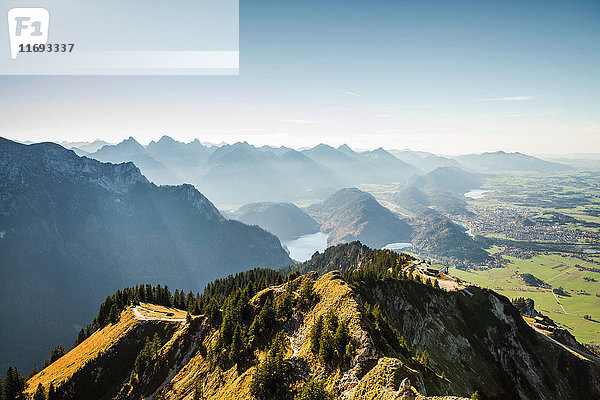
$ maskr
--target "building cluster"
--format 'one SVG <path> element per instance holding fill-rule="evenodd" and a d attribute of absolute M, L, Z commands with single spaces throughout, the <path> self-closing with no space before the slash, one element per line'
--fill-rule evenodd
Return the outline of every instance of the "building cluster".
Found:
<path fill-rule="evenodd" d="M 562 225 L 542 223 L 536 220 L 539 213 L 526 209 L 508 206 L 498 207 L 490 207 L 475 205 L 470 208 L 477 216 L 469 222 L 470 231 L 476 235 L 491 235 L 507 239 L 527 241 L 546 241 L 577 244 L 582 243 L 600 243 L 600 232 L 596 230 L 583 230 Z"/>

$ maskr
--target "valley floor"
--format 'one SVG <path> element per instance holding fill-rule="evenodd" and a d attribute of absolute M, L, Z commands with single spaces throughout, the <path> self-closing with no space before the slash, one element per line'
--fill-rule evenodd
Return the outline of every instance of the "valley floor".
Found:
<path fill-rule="evenodd" d="M 497 268 L 481 270 L 464 270 L 451 268 L 451 274 L 467 282 L 490 288 L 511 299 L 522 297 L 534 299 L 536 309 L 551 318 L 561 326 L 567 329 L 582 343 L 600 343 L 600 273 L 581 269 L 575 266 L 579 265 L 588 268 L 597 268 L 597 265 L 588 263 L 578 258 L 563 254 L 540 254 L 528 259 L 522 259 L 514 257 L 504 257 L 509 260 L 505 268 Z M 549 285 L 549 288 L 528 286 L 518 274 L 531 274 Z M 551 290 L 562 286 L 565 295 L 556 294 Z"/>

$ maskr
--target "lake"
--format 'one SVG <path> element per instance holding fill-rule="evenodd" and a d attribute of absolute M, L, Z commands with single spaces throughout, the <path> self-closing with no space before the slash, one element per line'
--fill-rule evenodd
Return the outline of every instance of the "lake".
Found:
<path fill-rule="evenodd" d="M 465 193 L 464 192 L 464 196 L 473 199 L 479 199 L 484 197 L 486 193 L 487 193 L 491 190 L 477 189 L 475 189 Z"/>
<path fill-rule="evenodd" d="M 412 243 L 409 243 L 399 242 L 397 243 L 390 243 L 383 247 L 383 249 L 394 250 L 401 250 L 412 246 Z"/>
<path fill-rule="evenodd" d="M 323 252 L 327 247 L 327 242 L 328 234 L 320 232 L 303 235 L 295 239 L 282 242 L 282 244 L 288 248 L 290 257 L 294 260 L 301 262 L 309 260 L 316 251 Z"/>
<path fill-rule="evenodd" d="M 295 239 L 281 242 L 289 251 L 289 256 L 294 260 L 301 262 L 309 260 L 316 251 L 323 252 L 327 247 L 327 242 L 328 234 L 320 232 L 316 233 L 303 235 Z M 396 250 L 401 250 L 412 246 L 412 243 L 407 243 L 399 242 L 397 243 L 391 243 L 383 247 L 383 249 Z"/>

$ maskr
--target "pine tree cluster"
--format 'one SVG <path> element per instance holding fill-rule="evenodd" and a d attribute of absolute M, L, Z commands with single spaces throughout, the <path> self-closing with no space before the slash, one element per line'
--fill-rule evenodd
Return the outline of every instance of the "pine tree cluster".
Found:
<path fill-rule="evenodd" d="M 137 381 L 138 377 L 143 374 L 150 363 L 156 356 L 161 347 L 161 340 L 156 332 L 151 340 L 148 335 L 144 347 L 138 355 L 135 360 L 133 370 L 131 374 L 131 381 L 133 382 Z"/>
<path fill-rule="evenodd" d="M 257 399 L 264 399 L 285 398 L 284 394 L 288 392 L 287 382 L 287 366 L 284 360 L 284 356 L 289 342 L 284 332 L 280 331 L 276 336 L 269 349 L 264 360 L 259 363 L 255 374 L 251 383 L 250 390 L 251 394 Z"/>
<path fill-rule="evenodd" d="M 311 352 L 316 356 L 321 364 L 329 367 L 342 366 L 351 360 L 354 356 L 356 349 L 352 341 L 347 323 L 344 321 L 339 321 L 338 317 L 332 312 L 327 313 L 329 314 L 319 316 L 311 328 L 309 335 L 310 347 Z"/>

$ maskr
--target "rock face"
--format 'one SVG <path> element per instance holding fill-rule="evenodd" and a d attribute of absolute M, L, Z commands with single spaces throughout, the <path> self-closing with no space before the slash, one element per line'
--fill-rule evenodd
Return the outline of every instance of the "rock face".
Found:
<path fill-rule="evenodd" d="M 310 206 L 306 209 L 307 213 L 321 224 L 321 230 L 329 234 L 328 245 L 334 245 L 358 240 L 370 247 L 379 248 L 391 243 L 404 242 L 410 242 L 411 238 L 412 228 L 388 209 L 379 204 L 373 196 L 356 188 L 346 188 L 338 191 L 326 199 L 323 203 Z"/>
<path fill-rule="evenodd" d="M 69 347 L 81 326 L 85 325 L 94 314 L 97 306 L 108 294 L 127 285 L 145 282 L 167 284 L 173 287 L 197 290 L 215 278 L 255 266 L 278 266 L 292 263 L 277 238 L 261 229 L 224 219 L 212 203 L 191 185 L 160 187 L 150 183 L 133 163 L 109 164 L 78 156 L 56 144 L 46 143 L 26 146 L 0 138 L 0 232 L 4 232 L 0 241 L 0 301 L 4 321 L 0 329 L 0 368 L 16 362 L 21 370 L 30 369 L 34 363 L 40 364 L 54 346 L 60 343 Z"/>
<path fill-rule="evenodd" d="M 457 292 L 446 293 L 406 281 L 377 282 L 377 285 L 360 292 L 371 301 L 379 304 L 393 326 L 407 341 L 411 347 L 428 352 L 429 362 L 444 371 L 451 387 L 451 393 L 466 394 L 476 391 L 490 399 L 514 398 L 519 399 L 590 399 L 600 394 L 600 367 L 566 351 L 529 327 L 507 299 L 491 291 L 473 287 L 468 288 L 472 296 Z"/>

